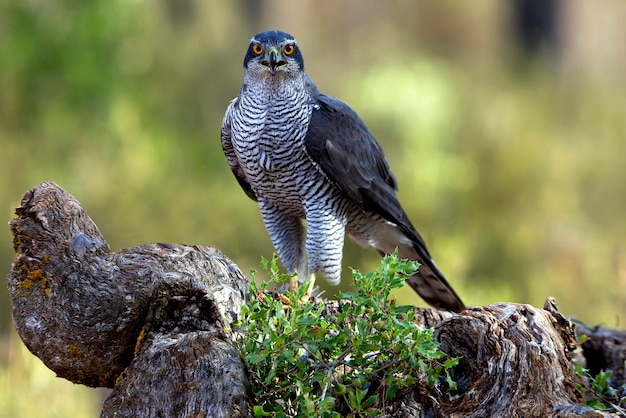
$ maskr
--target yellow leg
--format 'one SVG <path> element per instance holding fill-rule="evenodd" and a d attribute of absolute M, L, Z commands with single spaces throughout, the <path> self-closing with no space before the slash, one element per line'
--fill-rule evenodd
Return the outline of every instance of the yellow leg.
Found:
<path fill-rule="evenodd" d="M 289 289 L 292 293 L 296 291 L 298 289 L 299 285 L 298 277 L 297 275 L 293 275 L 290 279 L 290 282 Z"/>
<path fill-rule="evenodd" d="M 315 274 L 310 274 L 308 279 L 308 286 L 305 294 L 302 300 L 304 302 L 308 301 L 312 295 L 314 289 L 315 279 Z M 299 282 L 298 277 L 299 276 L 295 275 L 290 278 L 290 282 L 289 289 L 292 292 L 296 291 L 299 286 Z"/>

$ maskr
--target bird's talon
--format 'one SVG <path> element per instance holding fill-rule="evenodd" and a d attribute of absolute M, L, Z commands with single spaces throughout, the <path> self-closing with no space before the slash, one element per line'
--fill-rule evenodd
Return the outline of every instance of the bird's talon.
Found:
<path fill-rule="evenodd" d="M 295 293 L 297 290 L 299 286 L 298 276 L 296 275 L 294 275 L 290 277 L 290 281 L 289 290 L 291 293 Z"/>
<path fill-rule="evenodd" d="M 286 295 L 281 293 L 277 293 L 276 296 L 278 300 L 279 300 L 283 303 L 284 307 L 286 307 L 290 306 L 291 302 L 289 297 Z"/>

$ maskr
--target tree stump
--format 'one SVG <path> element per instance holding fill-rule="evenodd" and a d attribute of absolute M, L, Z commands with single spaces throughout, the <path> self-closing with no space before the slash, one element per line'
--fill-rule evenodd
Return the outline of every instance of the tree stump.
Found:
<path fill-rule="evenodd" d="M 74 197 L 50 181 L 28 191 L 16 211 L 17 218 L 10 222 L 16 256 L 7 279 L 15 327 L 28 349 L 58 375 L 75 383 L 114 388 L 104 403 L 101 417 L 172 416 L 173 417 L 251 417 L 251 400 L 247 390 L 246 370 L 233 342 L 237 334 L 230 327 L 247 300 L 248 284 L 241 271 L 227 258 L 214 248 L 178 244 L 148 244 L 112 252 L 97 227 Z M 560 314 L 550 297 L 542 310 L 528 305 L 502 303 L 484 307 L 472 307 L 460 315 L 416 308 L 416 320 L 424 327 L 435 327 L 435 337 L 449 356 L 461 356 L 460 364 L 451 371 L 459 387 L 451 392 L 444 384 L 415 383 L 414 388 L 385 408 L 386 415 L 399 417 L 600 417 L 611 416 L 582 406 L 585 401 L 575 386 L 571 359 L 577 347 L 575 326 Z M 624 365 L 624 345 L 621 345 L 621 358 L 616 354 L 613 364 Z M 611 353 L 620 353 L 620 349 L 613 344 Z M 624 379 L 623 371 L 615 379 Z"/>
<path fill-rule="evenodd" d="M 232 343 L 230 325 L 237 317 L 248 296 L 248 282 L 238 268 L 217 250 L 208 247 L 171 244 L 149 244 L 112 252 L 96 226 L 76 199 L 54 183 L 48 182 L 28 191 L 16 211 L 17 218 L 10 222 L 16 256 L 7 279 L 16 329 L 28 349 L 60 377 L 92 387 L 114 387 L 113 391 L 104 404 L 102 416 L 133 417 L 141 416 L 216 417 L 247 416 L 250 411 L 244 366 Z"/>

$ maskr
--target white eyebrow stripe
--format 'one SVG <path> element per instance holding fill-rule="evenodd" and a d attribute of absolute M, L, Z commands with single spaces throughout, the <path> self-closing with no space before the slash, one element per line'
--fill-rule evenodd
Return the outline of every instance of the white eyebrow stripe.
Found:
<path fill-rule="evenodd" d="M 287 39 L 283 42 L 288 42 L 297 45 L 297 42 L 295 38 L 289 38 L 291 39 Z M 253 36 L 250 40 L 251 44 L 253 42 L 257 43 L 261 43 L 261 41 L 260 41 Z"/>

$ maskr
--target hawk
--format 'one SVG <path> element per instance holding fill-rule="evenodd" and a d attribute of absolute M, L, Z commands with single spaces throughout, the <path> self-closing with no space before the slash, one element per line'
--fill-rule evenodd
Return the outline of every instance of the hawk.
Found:
<path fill-rule="evenodd" d="M 429 304 L 438 309 L 461 312 L 465 306 L 432 259 L 423 240 L 408 218 L 396 196 L 397 184 L 379 144 L 357 113 L 341 100 L 322 94 L 305 72 L 303 57 L 294 37 L 284 32 L 273 30 L 257 34 L 251 40 L 245 56 L 243 81 L 238 97 L 231 101 L 226 111 L 221 128 L 221 142 L 228 164 L 245 193 L 258 203 L 264 223 L 281 261 L 290 272 L 297 272 L 300 279 L 319 272 L 330 284 L 340 283 L 344 238 L 346 234 L 363 247 L 370 245 L 383 254 L 389 254 L 398 249 L 398 257 L 417 261 L 421 264 L 417 274 L 407 279 L 407 283 Z"/>

